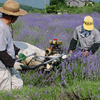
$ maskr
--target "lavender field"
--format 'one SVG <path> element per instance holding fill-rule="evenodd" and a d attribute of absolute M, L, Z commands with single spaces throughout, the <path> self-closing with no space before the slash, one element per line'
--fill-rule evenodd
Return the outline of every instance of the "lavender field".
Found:
<path fill-rule="evenodd" d="M 98 52 L 94 55 L 96 56 L 91 56 L 91 55 L 86 58 L 83 56 L 81 56 L 81 52 L 77 52 L 77 54 L 73 54 L 70 58 L 65 60 L 61 62 L 60 68 L 50 72 L 51 73 L 44 73 L 35 71 L 23 72 L 22 71 L 21 76 L 24 82 L 24 88 L 21 90 L 13 90 L 12 92 L 3 94 L 4 93 L 0 93 L 0 96 L 2 96 L 2 100 L 16 100 L 66 100 L 100 100 L 100 50 L 98 50 Z M 60 15 L 33 13 L 35 14 L 28 14 L 24 16 L 18 18 L 18 19 L 14 25 L 13 23 L 14 35 L 14 40 L 17 41 L 22 41 L 27 42 L 40 48 L 44 50 L 49 47 L 49 40 L 57 39 L 63 42 L 63 52 L 67 54 L 68 49 L 70 41 L 71 40 L 74 28 L 79 25 L 82 24 L 84 17 L 89 14 L 65 14 Z M 100 29 L 100 14 L 96 12 L 90 14 L 89 15 L 93 17 L 94 21 L 94 25 L 99 31 Z"/>

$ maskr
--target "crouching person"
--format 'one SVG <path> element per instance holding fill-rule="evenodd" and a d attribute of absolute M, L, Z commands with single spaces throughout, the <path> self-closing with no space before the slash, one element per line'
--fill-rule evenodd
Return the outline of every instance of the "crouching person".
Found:
<path fill-rule="evenodd" d="M 21 16 L 27 14 L 27 12 L 19 8 L 19 4 L 16 2 L 12 0 L 9 0 L 4 3 L 3 7 L 0 7 L 0 11 L 2 14 L 2 18 L 0 20 L 0 90 L 6 90 L 17 89 L 21 89 L 23 86 L 23 82 L 18 71 L 17 70 L 17 69 L 21 69 L 20 65 L 24 65 L 22 63 L 16 62 L 15 55 L 17 55 L 17 54 L 19 50 L 20 49 L 16 49 L 13 43 L 13 38 L 11 37 L 13 37 L 12 33 L 13 31 L 11 25 L 13 23 L 17 20 L 18 16 Z"/>
<path fill-rule="evenodd" d="M 69 51 L 70 56 L 76 48 L 78 42 L 79 45 L 78 46 L 79 50 L 83 53 L 81 54 L 84 54 L 85 57 L 87 57 L 89 52 L 93 55 L 95 54 L 95 51 L 96 53 L 100 46 L 100 34 L 98 30 L 94 27 L 93 18 L 90 16 L 85 16 L 83 23 L 83 24 L 76 27 L 73 33 L 73 37 L 70 42 Z"/>

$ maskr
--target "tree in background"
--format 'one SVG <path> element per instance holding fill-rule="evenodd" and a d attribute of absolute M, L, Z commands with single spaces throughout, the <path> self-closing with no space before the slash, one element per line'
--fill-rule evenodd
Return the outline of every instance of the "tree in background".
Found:
<path fill-rule="evenodd" d="M 65 2 L 65 0 L 50 0 L 50 5 L 58 5 L 56 4 L 60 3 L 64 4 Z"/>
<path fill-rule="evenodd" d="M 50 0 L 50 5 L 46 5 L 46 12 L 49 13 L 57 13 L 57 9 L 58 10 L 64 9 L 62 8 L 66 5 L 66 1 L 68 0 Z"/>

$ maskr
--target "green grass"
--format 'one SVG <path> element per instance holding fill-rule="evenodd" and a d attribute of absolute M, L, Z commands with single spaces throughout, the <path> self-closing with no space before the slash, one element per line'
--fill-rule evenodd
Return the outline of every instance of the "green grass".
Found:
<path fill-rule="evenodd" d="M 24 82 L 24 85 L 22 89 L 20 90 L 19 90 L 15 89 L 17 90 L 5 91 L 6 92 L 0 91 L 0 94 L 1 100 L 70 100 L 69 98 L 69 94 L 71 99 L 71 96 L 75 98 L 76 98 L 74 94 L 72 93 L 75 93 L 80 99 L 85 100 L 84 98 L 92 98 L 94 100 L 100 100 L 100 95 L 99 97 L 100 91 L 100 81 L 88 81 L 82 80 L 78 81 L 80 80 L 75 80 L 70 84 L 70 80 L 66 80 L 68 81 L 68 86 L 66 87 L 63 86 L 65 85 L 59 85 L 57 84 L 61 81 L 60 76 L 56 77 L 55 84 L 53 85 L 48 85 L 48 81 L 43 87 L 42 85 L 40 86 L 41 83 L 38 83 L 39 79 L 35 73 L 35 71 L 30 71 L 23 75 L 21 72 L 21 76 Z M 51 76 L 56 74 L 55 70 L 54 72 L 49 75 Z M 34 76 L 33 79 L 30 79 L 30 75 L 33 75 Z M 36 84 L 37 83 L 39 84 Z"/>
<path fill-rule="evenodd" d="M 24 86 L 23 89 L 19 90 L 14 90 L 5 92 L 1 91 L 0 93 L 0 97 L 3 97 L 0 99 L 7 100 L 41 100 L 39 99 L 46 100 L 57 100 L 58 94 L 61 93 L 61 88 L 56 86 L 52 87 L 53 88 L 49 87 L 42 87 L 44 88 L 40 87 L 42 88 L 34 87 L 30 87 Z"/>
<path fill-rule="evenodd" d="M 68 94 L 69 93 L 74 93 L 72 92 L 76 93 L 77 97 L 78 95 L 80 99 L 88 98 L 92 98 L 94 100 L 100 100 L 100 81 L 92 82 L 94 81 L 83 81 L 77 82 L 78 81 L 74 82 L 74 84 L 67 89 Z"/>
<path fill-rule="evenodd" d="M 93 98 L 90 100 L 100 100 L 100 82 L 95 82 L 83 81 L 77 82 L 79 81 L 75 82 L 74 83 L 74 84 L 67 88 L 64 88 L 56 86 L 51 87 L 51 86 L 40 88 L 33 86 L 35 87 L 31 86 L 33 87 L 29 86 L 30 87 L 24 86 L 23 89 L 19 90 L 14 90 L 5 92 L 1 91 L 0 90 L 0 94 L 1 100 L 58 100 L 58 98 L 60 98 L 59 100 L 68 100 L 68 94 L 75 96 L 74 95 L 73 93 L 75 93 L 80 99 L 85 100 L 85 98 Z"/>

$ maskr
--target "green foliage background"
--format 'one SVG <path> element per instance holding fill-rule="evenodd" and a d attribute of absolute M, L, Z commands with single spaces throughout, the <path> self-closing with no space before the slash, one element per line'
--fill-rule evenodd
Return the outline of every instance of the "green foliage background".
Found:
<path fill-rule="evenodd" d="M 63 13 L 65 13 L 65 10 L 67 10 L 67 13 L 73 14 L 74 13 L 78 14 L 79 13 L 89 13 L 96 12 L 100 13 L 100 2 L 98 3 L 93 2 L 93 7 L 91 3 L 88 3 L 88 6 L 86 2 L 85 5 L 82 7 L 76 7 L 78 6 L 73 7 L 75 6 L 70 7 L 68 4 L 67 6 L 65 1 L 63 4 L 62 2 L 57 2 L 59 3 L 52 5 L 54 4 L 50 5 L 46 5 L 46 9 L 47 13 L 52 13 L 56 14 L 57 12 L 57 10 L 59 10 Z M 52 1 L 53 0 L 51 0 L 51 1 Z"/>
<path fill-rule="evenodd" d="M 74 6 L 70 7 L 69 5 L 66 5 L 66 0 L 58 0 L 60 2 L 56 2 L 58 1 L 56 0 L 50 0 L 50 5 L 46 5 L 46 9 L 35 8 L 30 6 L 20 4 L 20 8 L 25 10 L 29 13 L 34 13 L 32 12 L 39 13 L 49 13 L 50 14 L 51 13 L 56 14 L 57 12 L 57 10 L 59 10 L 63 13 L 65 13 L 65 10 L 67 10 L 67 13 L 73 14 L 74 13 L 78 14 L 79 13 L 89 13 L 96 12 L 100 13 L 100 2 L 97 3 L 93 2 L 94 5 L 93 6 L 90 4 L 88 4 L 88 7 L 85 3 L 84 7 L 79 7 L 75 6 L 74 8 Z M 3 3 L 0 3 L 0 7 L 4 6 L 3 5 Z"/>

